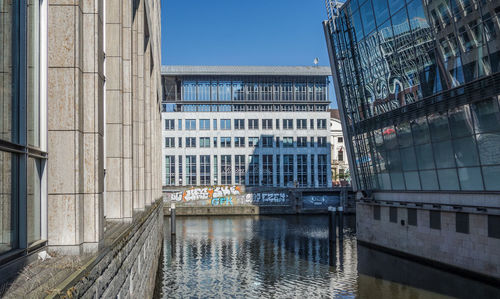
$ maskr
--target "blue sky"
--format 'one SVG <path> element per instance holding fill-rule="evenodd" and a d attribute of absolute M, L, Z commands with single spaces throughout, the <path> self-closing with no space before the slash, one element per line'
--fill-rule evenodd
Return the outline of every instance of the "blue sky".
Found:
<path fill-rule="evenodd" d="M 328 66 L 329 62 L 322 25 L 322 21 L 326 18 L 325 0 L 190 0 L 162 0 L 162 64 L 173 65 L 313 65 L 314 58 L 318 56 L 320 65 Z"/>

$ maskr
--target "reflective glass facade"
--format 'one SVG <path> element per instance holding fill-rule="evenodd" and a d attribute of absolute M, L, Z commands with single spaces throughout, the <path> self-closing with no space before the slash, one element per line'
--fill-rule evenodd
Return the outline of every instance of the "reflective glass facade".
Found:
<path fill-rule="evenodd" d="M 350 138 L 351 159 L 358 189 L 387 190 L 474 191 L 500 191 L 499 177 L 500 173 L 500 115 L 499 110 L 500 78 L 499 1 L 489 0 L 351 0 L 341 6 L 329 5 L 329 20 L 325 25 L 332 58 L 337 96 L 344 116 L 344 124 Z"/>

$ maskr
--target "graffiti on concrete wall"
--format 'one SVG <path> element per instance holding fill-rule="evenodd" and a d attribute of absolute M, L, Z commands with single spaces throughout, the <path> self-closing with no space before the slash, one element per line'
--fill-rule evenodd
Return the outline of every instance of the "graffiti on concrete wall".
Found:
<path fill-rule="evenodd" d="M 337 195 L 303 195 L 302 200 L 302 207 L 305 209 L 322 209 L 327 208 L 330 206 L 338 206 L 340 201 L 340 197 Z"/>
<path fill-rule="evenodd" d="M 246 202 L 250 204 L 256 204 L 271 205 L 275 204 L 280 205 L 286 204 L 288 201 L 288 194 L 286 193 L 280 192 L 282 193 L 254 193 L 246 194 Z"/>
<path fill-rule="evenodd" d="M 244 194 L 242 191 L 240 186 L 217 186 L 213 187 L 202 187 L 189 189 L 181 192 L 171 193 L 167 197 L 167 199 L 187 205 L 200 205 L 223 206 L 229 206 L 237 204 L 242 205 L 247 205 L 251 204 L 258 205 L 286 205 L 289 201 L 289 197 L 288 193 L 282 192 L 268 192 L 250 193 Z"/>

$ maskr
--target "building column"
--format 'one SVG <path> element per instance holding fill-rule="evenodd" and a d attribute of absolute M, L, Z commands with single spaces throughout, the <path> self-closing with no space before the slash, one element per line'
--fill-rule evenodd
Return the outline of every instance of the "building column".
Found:
<path fill-rule="evenodd" d="M 123 85 L 122 34 L 122 1 L 116 1 L 106 0 L 106 58 L 105 62 L 106 68 L 106 128 L 105 132 L 106 148 L 106 169 L 105 180 L 106 184 L 105 205 L 105 213 L 107 219 L 122 219 L 124 212 L 124 206 L 122 193 L 123 187 L 123 125 L 123 111 L 121 108 L 123 101 L 122 97 Z"/>
<path fill-rule="evenodd" d="M 103 200 L 104 178 L 104 155 L 103 142 L 104 128 L 103 117 L 104 113 L 103 100 L 104 76 L 100 66 L 104 59 L 102 46 L 103 14 L 103 3 L 89 2 L 66 4 L 49 3 L 48 39 L 48 150 L 50 157 L 48 164 L 48 243 L 52 249 L 65 253 L 77 254 L 96 251 L 103 236 L 104 229 Z"/>

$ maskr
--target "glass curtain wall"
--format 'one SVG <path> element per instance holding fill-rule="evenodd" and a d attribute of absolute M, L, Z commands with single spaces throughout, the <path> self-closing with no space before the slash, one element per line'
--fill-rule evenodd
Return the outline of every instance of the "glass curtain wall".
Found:
<path fill-rule="evenodd" d="M 40 125 L 40 3 L 35 0 L 22 0 L 18 1 L 1 1 L 0 6 L 0 72 L 0 205 L 0 265 L 4 253 L 15 251 L 20 254 L 26 253 L 25 248 L 33 245 L 42 239 L 41 214 L 42 206 L 41 181 L 46 162 L 46 153 L 42 148 Z"/>

